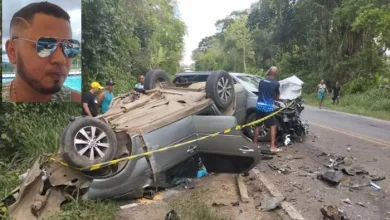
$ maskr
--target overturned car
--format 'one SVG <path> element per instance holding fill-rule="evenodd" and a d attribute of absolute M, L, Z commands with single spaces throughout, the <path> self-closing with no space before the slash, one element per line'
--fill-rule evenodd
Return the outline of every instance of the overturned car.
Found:
<path fill-rule="evenodd" d="M 96 117 L 80 117 L 71 121 L 62 132 L 60 140 L 60 150 L 55 162 L 51 161 L 37 162 L 27 175 L 22 185 L 13 191 L 12 195 L 3 202 L 8 206 L 11 214 L 22 219 L 29 219 L 48 213 L 55 205 L 65 201 L 66 196 L 74 194 L 76 188 L 85 199 L 131 199 L 142 197 L 147 190 L 173 186 L 178 177 L 196 177 L 200 161 L 210 173 L 246 173 L 258 164 L 261 157 L 260 150 L 239 129 L 219 134 L 207 139 L 203 138 L 237 125 L 235 114 L 236 106 L 235 89 L 242 89 L 240 84 L 234 84 L 230 74 L 224 71 L 213 72 L 205 82 L 174 86 L 164 71 L 156 70 L 146 73 L 144 89 L 115 97 L 108 112 Z M 117 159 L 141 154 L 146 155 L 128 160 L 117 160 Z M 109 163 L 109 166 L 99 167 L 98 163 Z M 168 146 L 179 145 L 181 146 L 164 150 Z M 81 172 L 76 170 L 81 168 L 89 168 Z"/>

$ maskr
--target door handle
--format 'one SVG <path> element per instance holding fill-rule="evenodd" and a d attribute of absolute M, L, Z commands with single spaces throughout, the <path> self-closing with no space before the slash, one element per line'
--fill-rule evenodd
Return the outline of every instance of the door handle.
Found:
<path fill-rule="evenodd" d="M 197 146 L 195 145 L 193 145 L 189 147 L 187 151 L 187 153 L 193 153 Z"/>
<path fill-rule="evenodd" d="M 250 149 L 249 147 L 245 146 L 239 149 L 239 150 L 244 153 L 250 152 L 254 152 L 254 149 Z"/>

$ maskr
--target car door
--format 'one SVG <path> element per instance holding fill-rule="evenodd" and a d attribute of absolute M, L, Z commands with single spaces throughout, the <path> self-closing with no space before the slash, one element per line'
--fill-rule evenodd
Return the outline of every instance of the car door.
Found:
<path fill-rule="evenodd" d="M 249 171 L 260 162 L 260 152 L 256 145 L 243 135 L 240 129 L 237 131 L 233 131 L 227 134 L 220 134 L 217 136 L 198 141 L 198 152 L 201 159 L 206 168 L 209 172 L 226 173 L 241 173 Z M 232 116 L 193 116 L 195 128 L 198 137 L 202 137 L 221 131 L 228 128 L 235 127 L 237 124 L 236 118 Z"/>
<path fill-rule="evenodd" d="M 158 150 L 164 147 L 171 146 L 177 144 L 186 142 L 197 138 L 197 134 L 195 132 L 195 128 L 192 120 L 192 116 L 189 116 L 150 132 L 144 134 L 144 138 L 146 146 L 148 146 L 148 151 L 153 151 Z M 153 153 L 150 157 L 150 161 L 154 172 L 158 173 L 159 172 L 167 170 L 197 154 L 197 142 L 193 143 L 189 143 L 179 147 L 170 149 L 164 151 Z"/>

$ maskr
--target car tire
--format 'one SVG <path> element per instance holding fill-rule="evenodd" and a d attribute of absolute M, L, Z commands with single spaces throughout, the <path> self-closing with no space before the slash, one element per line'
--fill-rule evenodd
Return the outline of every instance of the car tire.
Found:
<path fill-rule="evenodd" d="M 106 124 L 102 120 L 87 116 L 78 119 L 69 124 L 64 130 L 61 137 L 61 150 L 63 158 L 69 165 L 79 168 L 87 167 L 95 164 L 109 161 L 113 159 L 116 153 L 117 145 L 117 140 L 114 131 Z M 90 134 L 95 131 L 94 135 Z M 77 138 L 78 143 L 75 143 Z M 88 144 L 89 141 L 92 145 Z"/>
<path fill-rule="evenodd" d="M 229 73 L 225 71 L 218 71 L 210 74 L 207 79 L 206 84 L 206 97 L 212 99 L 216 105 L 219 109 L 224 110 L 231 106 L 234 100 L 235 100 L 235 96 L 234 85 L 233 80 Z"/>
<path fill-rule="evenodd" d="M 249 126 L 245 128 L 244 127 L 244 132 L 247 136 L 249 138 L 252 140 L 254 139 L 254 130 L 255 126 Z M 259 136 L 258 139 L 259 142 L 269 142 L 270 140 L 270 132 L 269 129 L 265 136 Z M 256 114 L 257 113 L 254 112 L 250 113 L 246 120 L 245 124 L 251 123 L 251 122 L 255 121 L 256 115 Z M 260 125 L 264 126 L 264 122 L 260 122 Z M 256 125 L 258 125 L 257 123 Z"/>
<path fill-rule="evenodd" d="M 60 137 L 60 147 L 63 148 L 61 147 L 65 146 L 65 134 L 70 125 L 77 119 L 81 117 L 79 116 L 77 117 L 71 117 L 68 122 L 67 126 L 62 130 Z"/>
<path fill-rule="evenodd" d="M 146 90 L 150 90 L 155 88 L 158 87 L 158 83 L 163 82 L 169 84 L 167 85 L 171 85 L 172 84 L 169 77 L 164 71 L 160 70 L 152 70 L 146 74 L 144 84 L 144 89 Z"/>

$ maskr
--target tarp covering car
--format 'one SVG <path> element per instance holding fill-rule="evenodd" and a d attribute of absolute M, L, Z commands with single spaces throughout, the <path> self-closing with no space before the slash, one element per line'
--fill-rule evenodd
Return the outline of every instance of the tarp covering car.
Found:
<path fill-rule="evenodd" d="M 294 75 L 292 76 L 279 81 L 280 85 L 280 99 L 283 100 L 293 100 L 301 96 L 302 94 L 302 86 L 304 83 L 302 80 L 297 77 L 297 76 Z"/>

